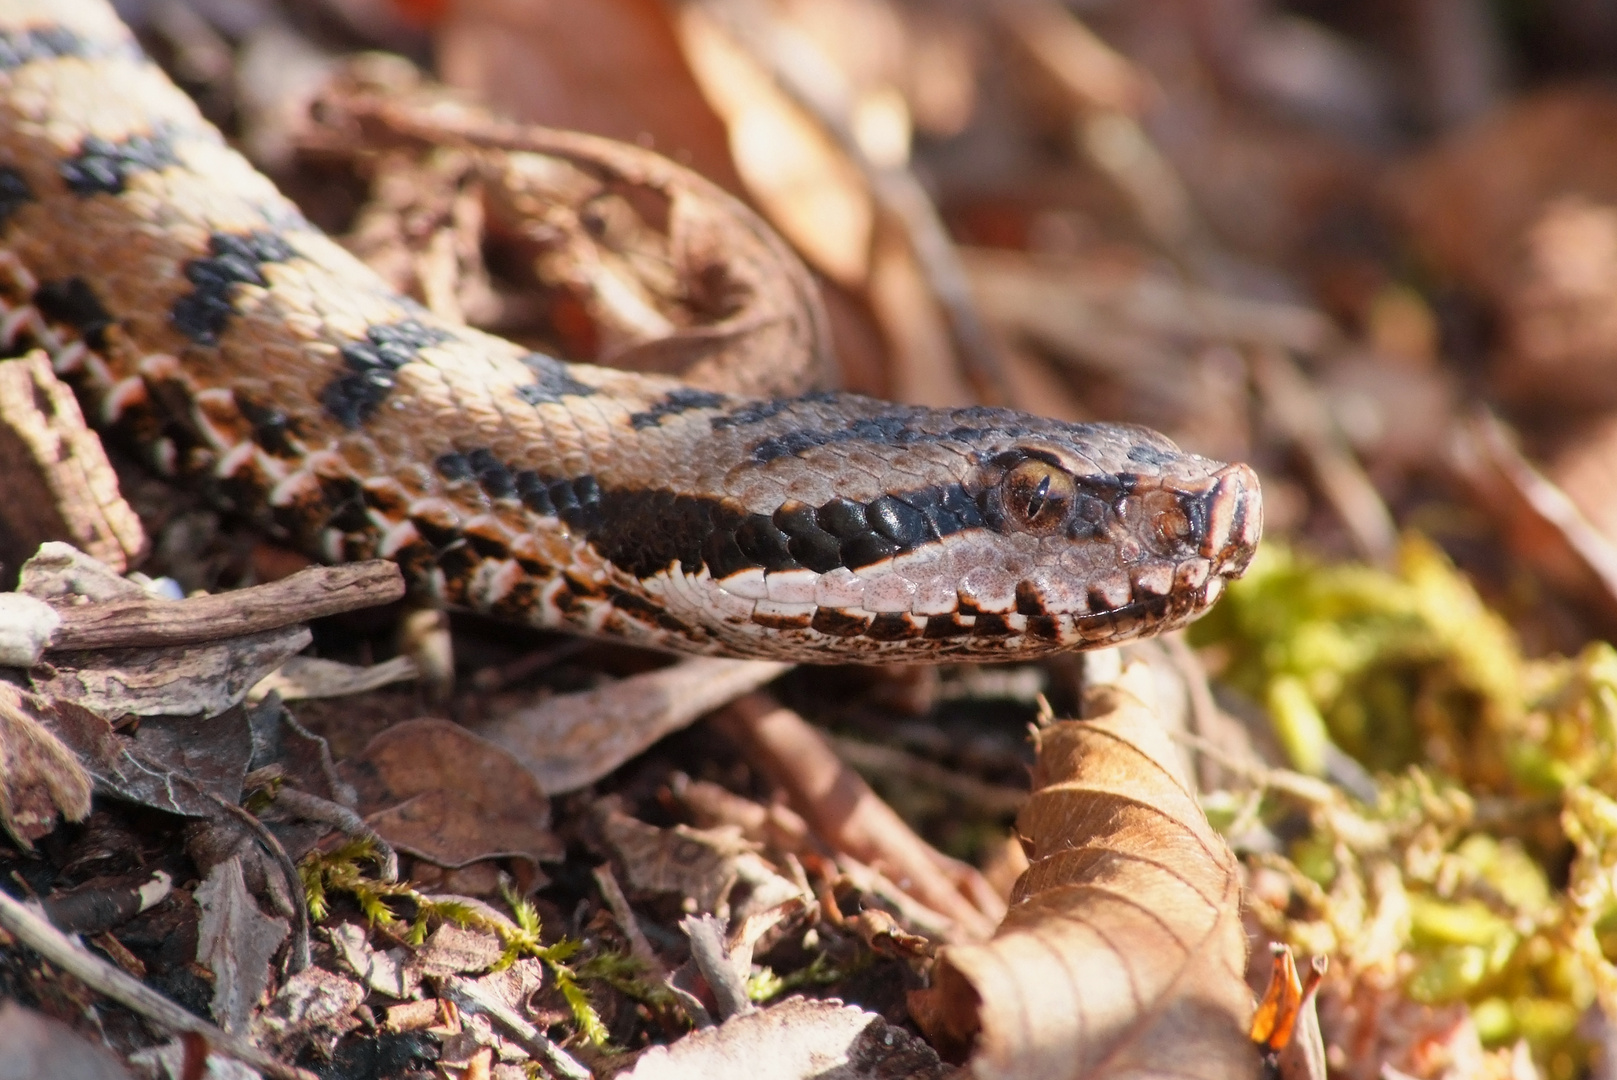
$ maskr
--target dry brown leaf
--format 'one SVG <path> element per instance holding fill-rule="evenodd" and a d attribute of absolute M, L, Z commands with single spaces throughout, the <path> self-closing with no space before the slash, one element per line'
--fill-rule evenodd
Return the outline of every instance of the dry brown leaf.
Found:
<path fill-rule="evenodd" d="M 445 922 L 437 928 L 416 955 L 413 961 L 424 975 L 434 977 L 471 972 L 486 971 L 500 959 L 502 952 L 500 941 L 492 934 L 462 928 Z"/>
<path fill-rule="evenodd" d="M 370 666 L 359 666 L 300 655 L 291 658 L 277 670 L 259 681 L 249 692 L 247 700 L 255 704 L 274 692 L 284 701 L 350 696 L 396 683 L 417 679 L 421 668 L 411 656 L 399 656 Z"/>
<path fill-rule="evenodd" d="M 704 94 L 728 126 L 730 150 L 747 189 L 771 220 L 815 268 L 845 287 L 858 288 L 866 279 L 875 208 L 860 169 L 844 155 L 817 122 L 778 88 L 770 74 L 697 4 L 679 5 L 676 23 L 680 41 Z"/>
<path fill-rule="evenodd" d="M 514 856 L 535 862 L 557 858 L 561 850 L 549 828 L 549 801 L 530 772 L 506 750 L 448 721 L 419 718 L 396 725 L 377 735 L 351 765 L 367 823 L 395 847 L 445 867 L 459 867 L 488 858 Z"/>
<path fill-rule="evenodd" d="M 849 289 L 864 282 L 865 296 L 884 333 L 893 363 L 889 390 L 900 400 L 939 406 L 970 404 L 981 394 L 1002 402 L 1007 393 L 995 348 L 972 304 L 968 282 L 928 191 L 908 167 L 912 129 L 908 103 L 894 83 L 901 78 L 902 33 L 889 6 L 857 0 L 805 4 L 738 4 L 722 0 L 688 0 L 680 5 L 680 23 L 687 51 L 709 94 L 730 125 L 733 152 L 753 194 L 776 224 L 815 265 Z M 850 264 L 857 255 L 860 275 L 842 274 L 825 260 L 833 250 Z M 968 373 L 978 392 L 955 369 L 956 363 Z"/>
<path fill-rule="evenodd" d="M 71 749 L 102 793 L 186 817 L 207 818 L 218 810 L 216 796 L 186 772 L 183 764 L 153 758 L 135 741 L 116 733 L 103 717 L 70 701 L 53 700 L 42 713 L 54 736 Z"/>
<path fill-rule="evenodd" d="M 288 920 L 264 915 L 248 890 L 243 875 L 242 861 L 238 856 L 215 865 L 193 895 L 201 912 L 198 930 L 197 959 L 214 974 L 214 990 L 211 1008 L 215 1019 L 228 1031 L 245 1032 L 253 1012 L 271 979 L 271 960 L 290 931 Z"/>
<path fill-rule="evenodd" d="M 404 947 L 398 946 L 384 951 L 375 948 L 370 944 L 365 926 L 348 923 L 332 928 L 325 933 L 345 970 L 362 980 L 369 989 L 400 1001 L 410 1001 L 421 996 L 421 967 Z"/>
<path fill-rule="evenodd" d="M 89 814 L 92 780 L 72 751 L 38 718 L 35 698 L 0 680 L 0 826 L 23 850 L 32 850 L 31 841 L 54 831 L 58 811 L 69 821 L 80 821 Z"/>
<path fill-rule="evenodd" d="M 299 625 L 231 638 L 216 643 L 150 648 L 75 650 L 50 653 L 50 666 L 32 669 L 29 682 L 36 691 L 59 700 L 71 701 L 104 716 L 217 716 L 243 701 L 252 687 L 307 646 L 312 639 L 309 629 Z"/>
<path fill-rule="evenodd" d="M 360 1026 L 362 1022 L 353 1012 L 366 997 L 366 991 L 359 983 L 317 966 L 310 966 L 287 980 L 267 1007 L 253 1018 L 253 1041 L 283 1056 L 291 1056 L 310 1040 L 318 1040 L 328 1052 L 338 1035 Z"/>
<path fill-rule="evenodd" d="M 552 795 L 572 791 L 602 778 L 664 736 L 780 676 L 788 666 L 778 662 L 692 657 L 672 666 L 638 674 L 586 691 L 550 696 L 535 702 L 531 693 L 504 695 L 491 704 L 492 719 L 478 727 L 479 734 L 515 754 Z"/>
<path fill-rule="evenodd" d="M 1180 777 L 1175 749 L 1153 714 L 1149 668 L 1134 664 L 1114 688 L 1103 688 L 1089 702 L 1092 719 L 1055 725 L 1041 732 L 1033 795 L 1018 824 L 1031 847 L 1031 867 L 1018 883 L 1008 916 L 987 945 L 945 948 L 931 990 L 914 1004 L 935 1044 L 972 1052 L 971 1067 L 977 1077 L 1045 1079 L 1114 1077 L 1249 1078 L 1257 1074 L 1256 1054 L 1245 1033 L 1253 1002 L 1243 979 L 1246 945 L 1240 918 L 1237 865 Z"/>
<path fill-rule="evenodd" d="M 695 85 L 662 5 L 644 0 L 600 0 L 584 5 L 545 0 L 468 0 L 450 5 L 437 29 L 435 45 L 438 68 L 447 83 L 471 92 L 499 112 L 521 120 L 592 133 L 653 147 L 734 191 L 738 189 L 722 125 Z"/>
<path fill-rule="evenodd" d="M 621 879 L 632 892 L 641 895 L 673 895 L 689 901 L 693 910 L 706 913 L 721 912 L 728 916 L 727 899 L 739 875 L 736 860 L 754 846 L 739 837 L 739 829 L 725 828 L 707 830 L 678 825 L 670 829 L 660 829 L 613 810 L 601 818 L 602 837 L 622 866 Z"/>

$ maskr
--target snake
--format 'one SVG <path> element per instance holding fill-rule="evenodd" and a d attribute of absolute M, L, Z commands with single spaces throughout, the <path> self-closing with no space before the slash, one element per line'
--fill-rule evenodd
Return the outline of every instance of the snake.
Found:
<path fill-rule="evenodd" d="M 0 0 L 0 340 L 8 356 L 43 347 L 97 429 L 123 433 L 162 471 L 191 481 L 319 560 L 394 559 L 414 590 L 445 606 L 668 650 L 819 664 L 1010 660 L 1110 645 L 1180 627 L 1207 609 L 1252 560 L 1263 527 L 1260 487 L 1253 469 L 1184 452 L 1164 435 L 1133 425 L 1065 422 L 994 407 L 925 408 L 829 390 L 770 396 L 704 389 L 670 377 L 565 361 L 457 323 L 396 292 L 355 256 L 320 231 L 201 116 L 102 0 Z"/>

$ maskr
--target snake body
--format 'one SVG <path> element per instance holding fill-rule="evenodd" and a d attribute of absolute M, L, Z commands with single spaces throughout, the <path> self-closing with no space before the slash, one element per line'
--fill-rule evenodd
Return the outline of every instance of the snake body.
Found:
<path fill-rule="evenodd" d="M 1006 659 L 1111 643 L 1181 625 L 1200 613 L 1249 562 L 1262 528 L 1259 488 L 1252 470 L 1184 453 L 1165 437 L 1139 427 L 1059 422 L 994 408 L 918 409 L 835 392 L 763 400 L 699 390 L 675 380 L 559 361 L 443 319 L 389 290 L 368 268 L 313 227 L 198 114 L 100 0 L 0 0 L 0 335 L 13 351 L 42 344 L 79 393 L 93 424 L 130 430 L 165 469 L 201 480 L 230 505 L 259 514 L 312 555 L 328 560 L 394 558 L 415 586 L 449 605 L 687 651 L 808 661 L 928 661 L 956 655 Z"/>

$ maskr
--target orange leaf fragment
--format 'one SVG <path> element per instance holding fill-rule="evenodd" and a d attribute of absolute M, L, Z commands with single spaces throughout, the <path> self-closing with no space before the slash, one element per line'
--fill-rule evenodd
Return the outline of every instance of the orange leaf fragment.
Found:
<path fill-rule="evenodd" d="M 1240 890 L 1235 859 L 1207 821 L 1179 771 L 1174 748 L 1150 706 L 1150 670 L 1139 664 L 1091 697 L 1090 720 L 1060 723 L 1040 733 L 1033 796 L 1018 820 L 1032 863 L 1014 890 L 1010 912 L 989 944 L 943 949 L 930 992 L 911 1007 L 937 1045 L 960 1056 L 970 1049 L 973 1075 L 980 1078 L 1078 1078 L 1167 1076 L 1205 1079 L 1256 1076 L 1257 1054 L 1246 1036 L 1253 1003 L 1243 979 L 1246 945 L 1239 913 Z"/>

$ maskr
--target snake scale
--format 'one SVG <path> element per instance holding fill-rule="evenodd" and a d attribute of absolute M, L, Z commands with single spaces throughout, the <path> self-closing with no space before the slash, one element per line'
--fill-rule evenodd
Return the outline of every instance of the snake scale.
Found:
<path fill-rule="evenodd" d="M 98 427 L 128 432 L 164 470 L 202 480 L 231 506 L 259 515 L 313 556 L 332 561 L 382 556 L 399 562 L 413 586 L 441 602 L 506 618 L 700 653 L 819 662 L 1021 658 L 1059 649 L 1102 646 L 1180 626 L 1204 610 L 1249 562 L 1261 532 L 1261 496 L 1252 470 L 1185 453 L 1160 434 L 1133 426 L 1065 423 L 988 407 L 930 410 L 835 393 L 757 399 L 714 393 L 665 378 L 564 362 L 448 321 L 390 290 L 367 267 L 316 229 L 212 127 L 143 53 L 103 0 L 0 0 L 0 339 L 12 352 L 43 345 Z"/>

